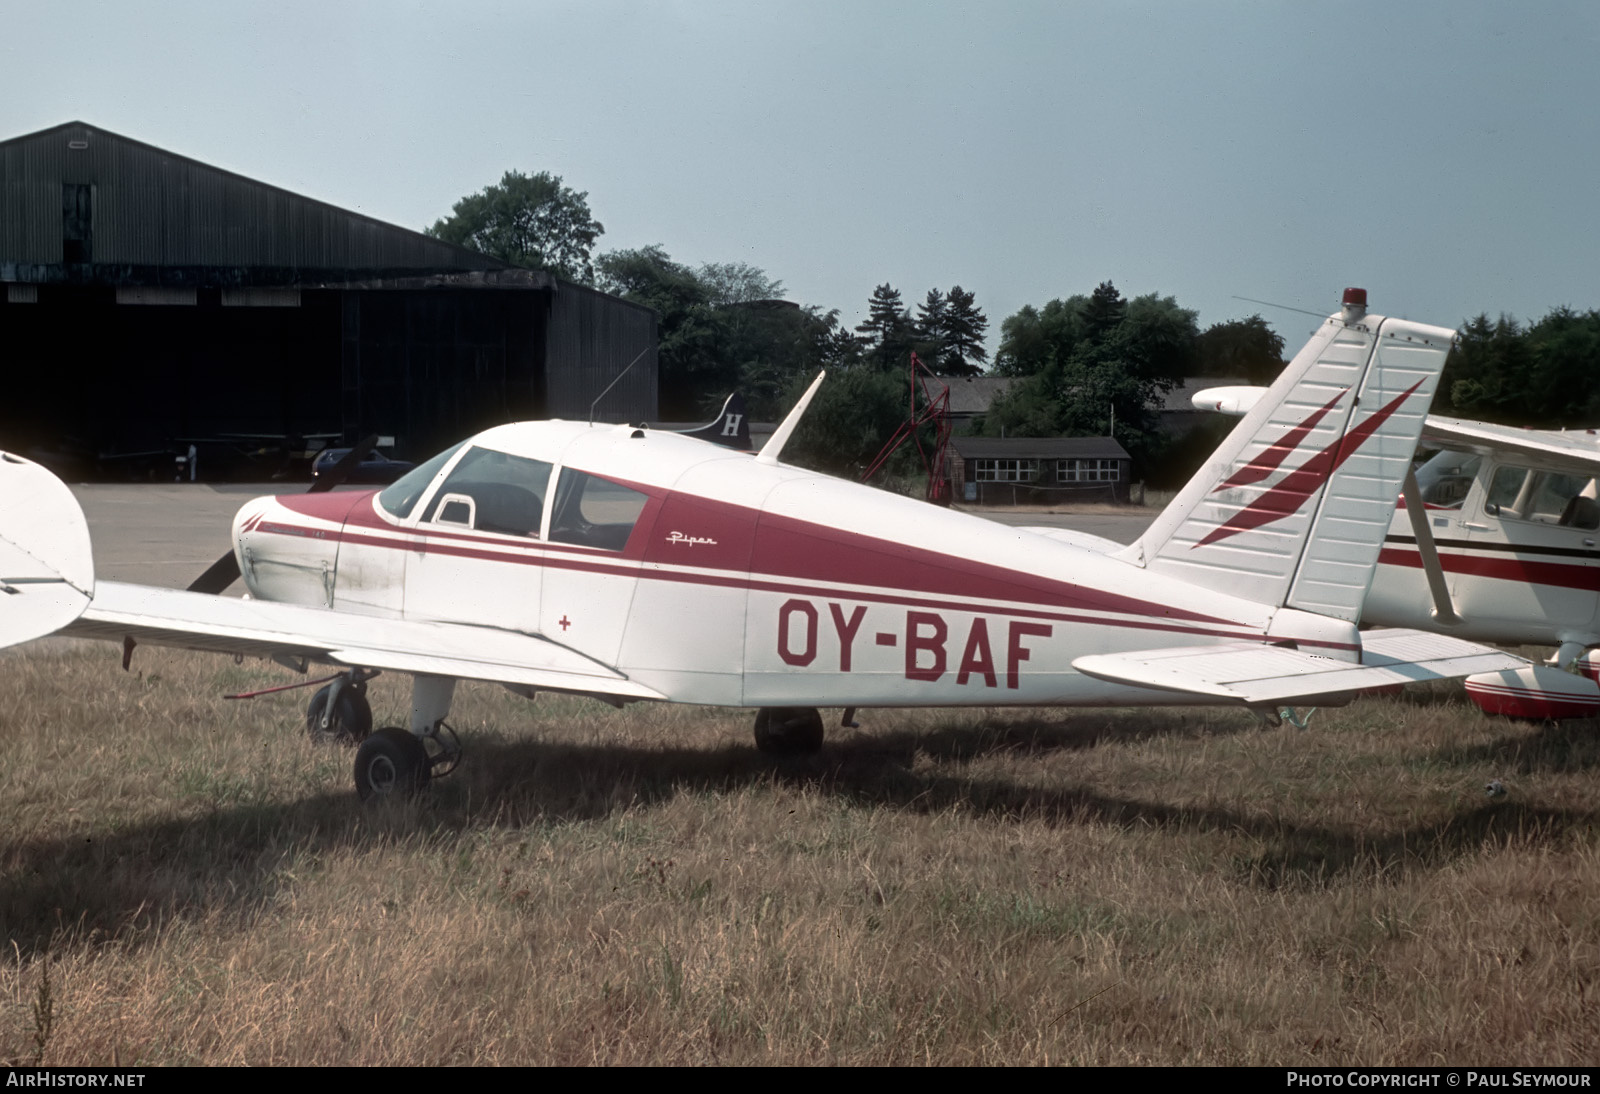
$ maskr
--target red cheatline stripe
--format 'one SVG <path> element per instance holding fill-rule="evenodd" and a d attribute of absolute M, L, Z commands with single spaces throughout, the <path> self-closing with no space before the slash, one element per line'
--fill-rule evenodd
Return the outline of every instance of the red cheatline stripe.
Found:
<path fill-rule="evenodd" d="M 1525 584 L 1538 584 L 1586 592 L 1600 592 L 1600 565 L 1570 564 L 1530 561 L 1514 558 L 1473 556 L 1440 551 L 1439 555 L 1441 568 L 1448 572 Z M 1380 564 L 1422 569 L 1423 565 L 1419 552 L 1385 547 L 1379 554 Z"/>
<path fill-rule="evenodd" d="M 793 595 L 955 611 L 1236 640 L 1268 640 L 1265 635 L 1242 628 L 1226 629 L 1226 620 L 1217 620 L 1224 627 L 1201 627 L 1149 617 L 1141 619 L 1108 619 L 1076 613 L 996 604 L 966 603 L 941 598 L 912 596 L 899 591 L 826 590 L 810 585 L 763 579 L 752 575 L 669 571 L 625 565 L 609 565 L 586 558 L 513 554 L 428 542 L 426 553 L 542 567 L 546 569 Z M 346 532 L 326 534 L 330 541 L 383 548 L 420 551 L 420 547 L 389 539 Z M 1300 640 L 1302 646 L 1348 651 L 1358 649 L 1358 645 L 1328 641 Z"/>
<path fill-rule="evenodd" d="M 1214 529 L 1195 546 L 1205 546 L 1236 534 L 1272 523 L 1295 513 L 1311 494 L 1324 485 L 1334 472 L 1370 438 L 1417 389 L 1424 380 L 1420 380 L 1324 449 L 1259 497 L 1246 508 L 1239 510 L 1222 525 Z"/>

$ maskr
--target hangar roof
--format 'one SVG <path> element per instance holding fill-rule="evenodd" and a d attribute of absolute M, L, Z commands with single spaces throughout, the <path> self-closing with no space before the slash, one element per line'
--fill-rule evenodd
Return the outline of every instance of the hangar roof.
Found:
<path fill-rule="evenodd" d="M 497 273 L 520 285 L 554 285 L 551 275 L 520 269 L 483 254 L 218 168 L 77 120 L 0 142 L 0 280 L 123 284 L 210 285 L 268 284 L 304 286 L 406 276 L 474 273 L 477 283 L 494 282 Z"/>

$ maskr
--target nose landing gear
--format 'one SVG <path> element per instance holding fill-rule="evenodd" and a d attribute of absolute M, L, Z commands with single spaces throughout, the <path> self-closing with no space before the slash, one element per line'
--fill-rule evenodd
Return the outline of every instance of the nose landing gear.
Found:
<path fill-rule="evenodd" d="M 342 675 L 316 692 L 309 703 L 306 716 L 307 733 L 313 743 L 355 745 L 367 738 L 372 729 L 372 711 L 365 696 L 366 682 L 378 673 L 358 669 Z"/>

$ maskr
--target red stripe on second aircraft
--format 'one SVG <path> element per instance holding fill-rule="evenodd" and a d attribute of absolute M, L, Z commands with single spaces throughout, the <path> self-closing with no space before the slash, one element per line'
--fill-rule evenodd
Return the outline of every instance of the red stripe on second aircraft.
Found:
<path fill-rule="evenodd" d="M 1527 561 L 1514 558 L 1477 556 L 1439 552 L 1441 568 L 1448 572 L 1525 584 L 1533 583 L 1585 592 L 1600 592 L 1600 565 L 1569 564 Z M 1378 558 L 1381 564 L 1421 569 L 1423 565 L 1420 554 L 1415 551 L 1391 548 L 1384 548 Z"/>

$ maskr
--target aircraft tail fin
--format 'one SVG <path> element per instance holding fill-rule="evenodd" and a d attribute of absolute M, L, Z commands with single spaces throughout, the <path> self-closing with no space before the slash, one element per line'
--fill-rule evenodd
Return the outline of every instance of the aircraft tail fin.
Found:
<path fill-rule="evenodd" d="M 1359 616 L 1389 524 L 1455 331 L 1366 313 L 1364 290 L 1346 290 L 1343 310 L 1329 317 L 1139 541 L 1116 555 L 1124 560 L 1208 588 L 1267 604 L 1355 622 Z"/>
<path fill-rule="evenodd" d="M 706 425 L 689 430 L 678 431 L 681 435 L 711 442 L 745 452 L 752 451 L 752 442 L 743 394 L 736 391 L 729 395 L 716 419 Z"/>
<path fill-rule="evenodd" d="M 88 526 L 81 508 L 66 485 L 44 467 L 9 453 L 0 452 L 0 648 L 51 634 L 74 621 L 88 605 L 93 595 L 95 578 Z"/>

